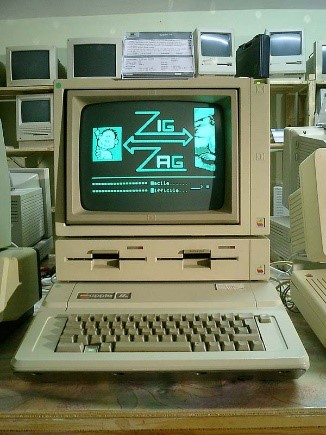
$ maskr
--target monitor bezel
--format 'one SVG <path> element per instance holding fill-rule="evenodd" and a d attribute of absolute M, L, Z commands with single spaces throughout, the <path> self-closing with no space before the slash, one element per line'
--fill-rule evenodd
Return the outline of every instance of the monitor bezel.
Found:
<path fill-rule="evenodd" d="M 51 86 L 58 77 L 58 63 L 57 50 L 55 46 L 41 45 L 36 45 L 32 46 L 12 46 L 6 47 L 6 79 L 8 87 L 21 86 Z M 50 76 L 45 79 L 31 79 L 27 78 L 23 79 L 13 79 L 12 74 L 12 53 L 16 51 L 49 51 L 49 72 Z"/>
<path fill-rule="evenodd" d="M 100 79 L 109 78 L 119 78 L 121 75 L 122 46 L 122 40 L 117 38 L 107 37 L 88 37 L 86 38 L 71 38 L 67 40 L 67 78 L 77 78 L 89 79 L 102 78 Z M 115 64 L 116 76 L 109 76 L 105 77 L 101 76 L 96 77 L 96 76 L 75 77 L 74 66 L 74 57 L 75 59 L 74 47 L 77 45 L 87 45 L 90 44 L 106 44 L 115 45 L 116 49 L 116 66 Z"/>
<path fill-rule="evenodd" d="M 270 171 L 269 162 L 269 109 L 269 84 L 248 78 L 220 77 L 195 77 L 187 80 L 129 80 L 97 79 L 93 80 L 73 79 L 59 80 L 54 83 L 54 147 L 55 193 L 56 200 L 55 221 L 56 235 L 60 237 L 160 237 L 168 236 L 174 237 L 241 236 L 252 236 L 265 235 L 269 233 L 270 212 L 269 207 L 269 175 Z M 205 225 L 191 224 L 167 224 L 157 225 L 154 221 L 146 225 L 78 224 L 68 224 L 66 220 L 66 154 L 66 148 L 71 143 L 67 141 L 66 131 L 67 119 L 67 95 L 70 90 L 130 90 L 145 89 L 155 95 L 156 89 L 178 89 L 185 88 L 192 91 L 211 89 L 216 90 L 234 89 L 238 92 L 239 104 L 237 111 L 239 118 L 239 164 L 241 169 L 240 174 L 239 208 L 240 218 L 238 224 L 209 224 Z"/>

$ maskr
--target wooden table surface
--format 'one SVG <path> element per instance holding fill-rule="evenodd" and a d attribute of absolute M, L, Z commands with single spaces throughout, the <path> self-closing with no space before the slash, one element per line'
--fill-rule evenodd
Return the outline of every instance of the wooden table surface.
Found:
<path fill-rule="evenodd" d="M 34 380 L 25 380 L 12 372 L 10 362 L 26 328 L 25 324 L 0 344 L 0 432 L 11 433 L 26 433 L 31 430 L 40 433 L 54 433 L 58 432 L 92 434 L 101 431 L 112 434 L 201 434 L 307 434 L 326 434 L 326 350 L 320 343 L 300 314 L 290 314 L 310 357 L 311 367 L 300 379 L 277 382 L 209 380 L 201 376 L 183 380 L 163 378 L 153 379 L 150 375 L 144 380 L 131 379 L 126 376 L 118 376 L 113 379 L 87 380 L 68 382 L 54 379 L 49 382 L 40 382 L 38 378 Z"/>

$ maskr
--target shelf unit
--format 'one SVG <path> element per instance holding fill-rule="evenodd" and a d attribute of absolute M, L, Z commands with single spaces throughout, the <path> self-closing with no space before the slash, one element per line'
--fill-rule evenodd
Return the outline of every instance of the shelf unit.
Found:
<path fill-rule="evenodd" d="M 291 126 L 309 126 L 314 125 L 315 113 L 315 102 L 316 82 L 310 75 L 307 80 L 298 82 L 292 81 L 277 81 L 269 80 L 270 85 L 271 111 L 271 128 L 283 128 Z"/>
<path fill-rule="evenodd" d="M 41 93 L 53 92 L 53 86 L 29 86 L 27 87 L 23 86 L 19 87 L 18 86 L 14 87 L 0 87 L 0 101 L 2 101 L 8 99 L 12 100 L 15 99 L 16 95 L 26 94 Z"/>

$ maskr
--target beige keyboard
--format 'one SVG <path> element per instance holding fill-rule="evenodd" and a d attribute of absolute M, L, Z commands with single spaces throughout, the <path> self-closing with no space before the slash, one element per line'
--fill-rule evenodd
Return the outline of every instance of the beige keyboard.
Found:
<path fill-rule="evenodd" d="M 247 351 L 264 351 L 265 347 L 260 335 L 257 323 L 268 325 L 273 321 L 269 315 L 261 315 L 257 317 L 250 313 L 208 314 L 204 313 L 198 314 L 190 313 L 188 314 L 109 314 L 72 314 L 68 316 L 55 350 L 57 352 L 196 352 Z"/>

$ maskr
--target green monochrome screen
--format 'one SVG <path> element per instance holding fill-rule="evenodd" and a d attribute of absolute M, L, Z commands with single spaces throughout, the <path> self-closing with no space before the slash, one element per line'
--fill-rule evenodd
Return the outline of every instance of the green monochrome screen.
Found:
<path fill-rule="evenodd" d="M 224 204 L 224 180 L 225 176 L 224 159 L 225 144 L 224 133 L 223 108 L 218 104 L 187 101 L 130 100 L 88 104 L 84 107 L 81 114 L 79 138 L 80 189 L 81 203 L 84 209 L 92 211 L 127 212 L 177 212 L 219 210 Z"/>

